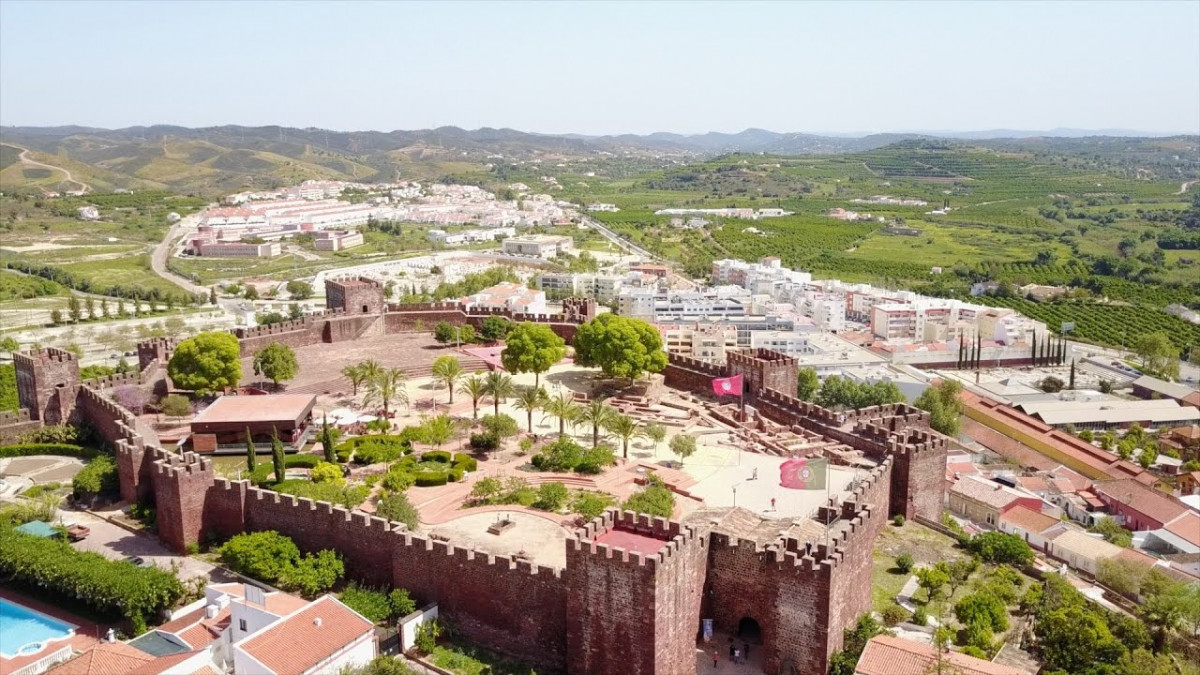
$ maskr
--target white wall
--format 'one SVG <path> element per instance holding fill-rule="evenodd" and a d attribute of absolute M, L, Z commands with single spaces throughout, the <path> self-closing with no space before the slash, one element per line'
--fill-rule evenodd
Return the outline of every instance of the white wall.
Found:
<path fill-rule="evenodd" d="M 372 629 L 352 643 L 345 649 L 326 661 L 305 672 L 306 675 L 328 674 L 333 675 L 339 673 L 346 668 L 352 668 L 365 665 L 375 658 L 377 654 L 377 646 Z"/>
<path fill-rule="evenodd" d="M 415 641 L 418 627 L 424 623 L 438 619 L 438 607 L 436 603 L 425 606 L 400 620 L 399 624 L 401 641 L 401 651 L 406 652 L 415 646 Z"/>

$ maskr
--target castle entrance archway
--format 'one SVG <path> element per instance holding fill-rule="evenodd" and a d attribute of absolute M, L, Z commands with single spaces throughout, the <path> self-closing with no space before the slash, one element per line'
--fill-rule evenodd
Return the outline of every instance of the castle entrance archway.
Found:
<path fill-rule="evenodd" d="M 754 619 L 750 617 L 744 617 L 739 620 L 737 637 L 752 644 L 762 644 L 762 631 L 758 622 Z"/>

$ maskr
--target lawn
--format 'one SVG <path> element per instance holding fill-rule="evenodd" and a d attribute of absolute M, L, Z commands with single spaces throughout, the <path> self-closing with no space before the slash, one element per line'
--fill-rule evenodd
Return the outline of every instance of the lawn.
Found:
<path fill-rule="evenodd" d="M 902 574 L 895 569 L 895 558 L 903 553 L 908 553 L 913 557 L 916 567 L 929 566 L 942 561 L 948 562 L 967 557 L 967 553 L 957 548 L 957 542 L 952 538 L 912 521 L 908 521 L 901 527 L 887 525 L 875 543 L 872 577 L 872 605 L 875 611 L 881 611 L 892 603 L 910 575 Z M 965 593 L 961 587 L 955 597 Z"/>
<path fill-rule="evenodd" d="M 532 668 L 483 649 L 457 641 L 448 641 L 437 646 L 428 658 L 433 664 L 458 675 L 536 675 L 536 671 Z"/>

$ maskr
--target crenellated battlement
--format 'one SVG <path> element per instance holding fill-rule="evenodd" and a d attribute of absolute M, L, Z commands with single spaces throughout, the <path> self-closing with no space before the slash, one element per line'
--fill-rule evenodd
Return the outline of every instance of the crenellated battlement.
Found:
<path fill-rule="evenodd" d="M 12 356 L 15 364 L 24 365 L 31 368 L 41 364 L 50 363 L 71 363 L 79 361 L 76 355 L 68 351 L 52 347 L 47 347 L 37 351 L 13 352 Z"/>
<path fill-rule="evenodd" d="M 233 334 L 240 339 L 248 339 L 294 332 L 311 330 L 317 322 L 318 315 L 311 315 L 298 319 L 294 319 L 262 326 L 248 327 L 250 328 L 240 327 L 233 329 Z"/>
<path fill-rule="evenodd" d="M 724 377 L 727 373 L 727 367 L 722 364 L 717 364 L 687 356 L 674 353 L 668 353 L 668 367 L 674 366 L 674 367 L 695 372 L 713 377 Z"/>
<path fill-rule="evenodd" d="M 18 423 L 29 422 L 30 418 L 29 409 L 22 408 L 15 411 L 0 411 L 0 425 Z"/>
<path fill-rule="evenodd" d="M 568 540 L 569 550 L 644 567 L 652 571 L 659 565 L 664 564 L 681 554 L 697 540 L 703 545 L 705 538 L 695 530 L 676 521 L 634 512 L 609 509 L 603 514 L 577 529 L 572 538 Z M 628 532 L 660 541 L 662 545 L 653 555 L 595 541 L 600 537 L 614 531 Z"/>
<path fill-rule="evenodd" d="M 138 372 L 130 372 L 128 373 L 115 373 L 111 375 L 103 376 L 83 381 L 84 385 L 100 389 L 107 389 L 130 385 L 138 385 L 142 383 L 142 375 Z"/>

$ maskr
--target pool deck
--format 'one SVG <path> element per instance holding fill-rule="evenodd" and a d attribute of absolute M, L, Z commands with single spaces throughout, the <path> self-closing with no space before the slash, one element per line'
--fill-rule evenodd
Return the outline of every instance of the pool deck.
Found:
<path fill-rule="evenodd" d="M 76 626 L 74 635 L 69 639 L 53 642 L 46 648 L 34 654 L 12 658 L 0 657 L 0 672 L 11 673 L 36 662 L 65 645 L 71 646 L 76 653 L 86 650 L 100 642 L 99 638 L 105 634 L 109 628 L 119 629 L 119 625 L 97 624 L 25 595 L 20 594 L 5 588 L 0 588 L 0 597 Z"/>

